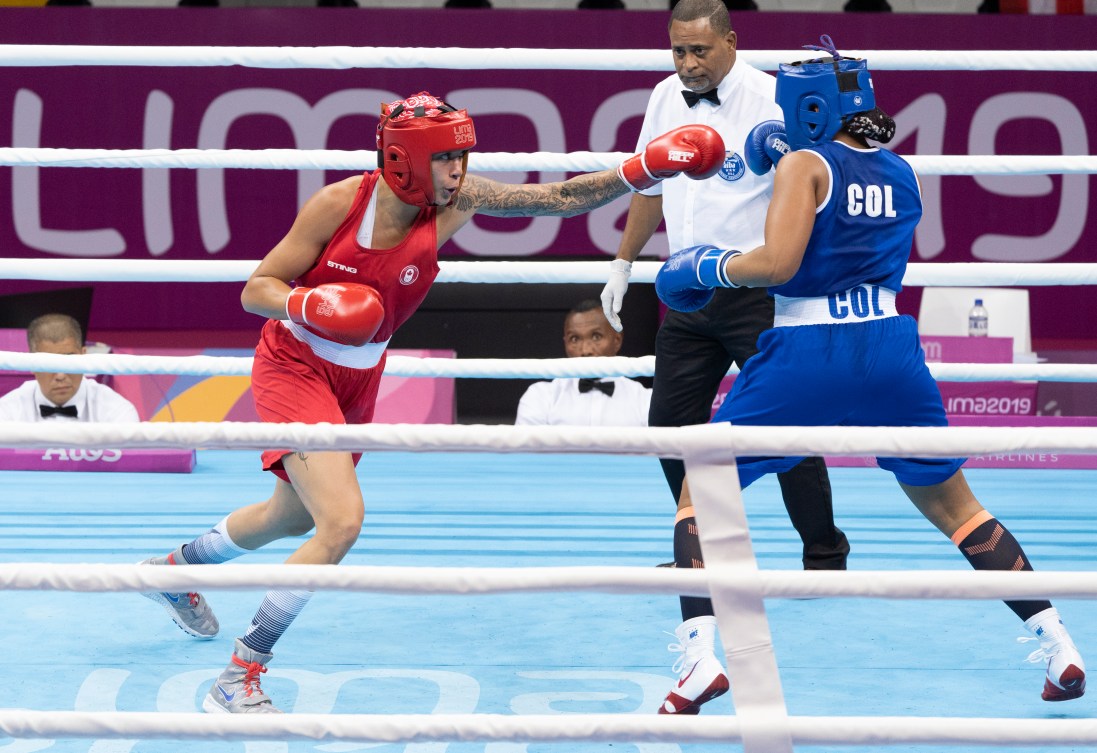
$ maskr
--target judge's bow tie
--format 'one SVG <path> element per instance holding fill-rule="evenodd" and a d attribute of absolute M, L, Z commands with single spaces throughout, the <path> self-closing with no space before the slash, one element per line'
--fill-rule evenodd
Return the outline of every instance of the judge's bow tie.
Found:
<path fill-rule="evenodd" d="M 612 397 L 615 387 L 614 382 L 605 382 L 594 379 L 586 378 L 580 378 L 578 384 L 580 394 L 595 390 L 601 391 L 608 397 Z"/>
<path fill-rule="evenodd" d="M 73 405 L 67 406 L 39 405 L 41 418 L 47 418 L 56 415 L 61 415 L 76 418 L 78 414 L 77 407 Z"/>
<path fill-rule="evenodd" d="M 686 102 L 688 107 L 692 108 L 702 99 L 710 101 L 715 105 L 719 105 L 720 101 L 716 89 L 711 90 L 703 93 L 698 93 L 688 90 L 683 90 L 682 95 Z"/>

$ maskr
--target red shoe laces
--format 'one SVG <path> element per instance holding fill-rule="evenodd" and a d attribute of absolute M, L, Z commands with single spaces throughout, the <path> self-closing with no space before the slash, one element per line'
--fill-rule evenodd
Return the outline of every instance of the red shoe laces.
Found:
<path fill-rule="evenodd" d="M 247 663 L 234 654 L 232 658 L 233 663 L 245 669 L 245 674 L 243 682 L 245 689 L 245 694 L 249 697 L 253 694 L 253 690 L 261 693 L 259 675 L 268 671 L 267 667 L 257 662 Z"/>

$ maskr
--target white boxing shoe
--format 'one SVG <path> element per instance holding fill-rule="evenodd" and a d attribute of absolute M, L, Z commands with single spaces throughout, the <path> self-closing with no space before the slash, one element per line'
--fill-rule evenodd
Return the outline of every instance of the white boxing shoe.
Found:
<path fill-rule="evenodd" d="M 1019 642 L 1038 640 L 1041 646 L 1029 655 L 1028 662 L 1046 661 L 1048 667 L 1042 697 L 1046 701 L 1063 701 L 1081 697 L 1085 690 L 1085 667 L 1082 658 L 1055 608 L 1049 608 L 1031 617 L 1023 624 L 1036 636 L 1019 638 Z"/>
<path fill-rule="evenodd" d="M 679 642 L 668 646 L 668 650 L 681 653 L 672 669 L 679 675 L 676 683 L 666 697 L 658 712 L 664 714 L 697 715 L 703 704 L 726 693 L 730 686 L 723 665 L 715 656 L 714 647 L 716 631 L 716 619 L 711 616 L 700 616 L 684 622 L 676 629 L 675 634 Z"/>

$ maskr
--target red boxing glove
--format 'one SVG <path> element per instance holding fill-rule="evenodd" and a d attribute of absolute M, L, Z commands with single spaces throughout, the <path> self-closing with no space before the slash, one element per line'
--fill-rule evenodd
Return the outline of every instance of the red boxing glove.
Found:
<path fill-rule="evenodd" d="M 384 318 L 384 309 L 379 293 L 370 286 L 356 283 L 326 283 L 313 288 L 297 287 L 291 290 L 286 303 L 286 310 L 289 321 L 303 325 L 326 339 L 345 345 L 360 346 L 370 341 L 378 330 Z"/>
<path fill-rule="evenodd" d="M 650 141 L 642 154 L 635 155 L 624 161 L 618 168 L 618 175 L 634 192 L 650 188 L 663 179 L 684 173 L 690 178 L 699 180 L 714 176 L 722 166 L 725 159 L 725 146 L 717 130 L 705 125 L 685 125 L 672 130 Z"/>

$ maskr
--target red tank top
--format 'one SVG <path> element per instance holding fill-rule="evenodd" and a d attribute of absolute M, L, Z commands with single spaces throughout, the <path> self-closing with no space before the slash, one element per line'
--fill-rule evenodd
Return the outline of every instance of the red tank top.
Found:
<path fill-rule="evenodd" d="M 374 188 L 381 178 L 379 170 L 365 174 L 349 212 L 312 268 L 298 278 L 297 284 L 309 287 L 331 282 L 355 282 L 369 285 L 380 293 L 384 306 L 384 319 L 372 342 L 384 343 L 418 309 L 439 271 L 437 260 L 436 207 L 421 208 L 410 230 L 401 242 L 389 249 L 365 248 L 358 243 L 357 235 Z"/>

